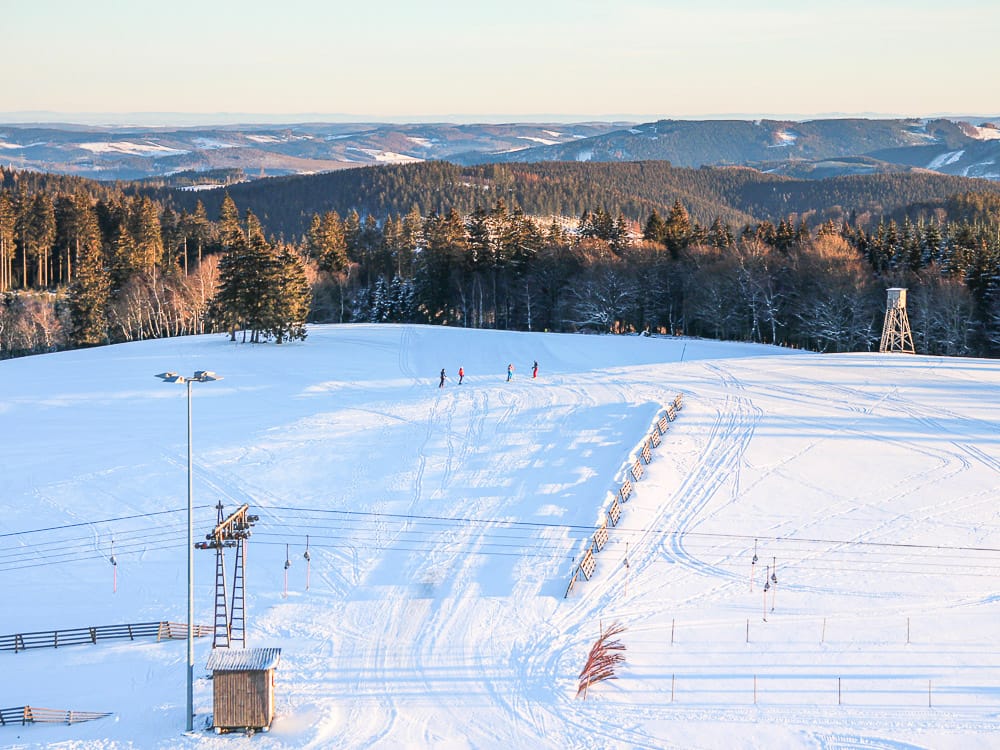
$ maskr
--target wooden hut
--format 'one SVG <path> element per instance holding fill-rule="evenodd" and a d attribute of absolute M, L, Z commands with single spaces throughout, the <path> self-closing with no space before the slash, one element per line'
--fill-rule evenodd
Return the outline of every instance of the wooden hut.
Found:
<path fill-rule="evenodd" d="M 227 731 L 268 731 L 274 715 L 274 695 L 275 673 L 280 657 L 280 648 L 231 649 L 225 648 L 212 650 L 206 667 L 213 675 L 213 727 L 218 734 Z"/>

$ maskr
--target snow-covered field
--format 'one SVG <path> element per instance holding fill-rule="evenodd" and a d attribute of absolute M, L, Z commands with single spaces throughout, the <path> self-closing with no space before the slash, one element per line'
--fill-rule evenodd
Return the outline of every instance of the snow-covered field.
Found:
<path fill-rule="evenodd" d="M 113 712 L 110 717 L 76 725 L 0 726 L 0 747 L 131 748 L 990 748 L 1000 738 L 1000 649 L 997 644 L 1000 559 L 1000 362 L 899 355 L 815 355 L 768 347 L 677 339 L 511 333 L 390 325 L 313 327 L 305 343 L 256 346 L 230 344 L 224 335 L 162 340 L 0 362 L 0 514 L 0 634 L 186 618 L 186 399 L 184 386 L 163 384 L 155 373 L 215 369 L 225 380 L 193 385 L 196 538 L 212 529 L 219 500 L 229 513 L 245 501 L 260 518 L 248 547 L 248 645 L 281 647 L 276 718 L 269 734 L 219 737 L 204 729 L 213 707 L 206 638 L 196 641 L 195 733 L 184 734 L 185 642 L 144 640 L 0 654 L 0 705 Z M 572 571 L 643 441 L 678 391 L 685 401 L 597 560 L 596 574 L 563 598 Z M 623 624 L 626 660 L 612 679 L 577 697 L 577 677 L 600 629 Z M 196 551 L 196 621 L 213 623 L 214 555 Z M 776 564 L 777 585 L 763 593 L 765 567 Z M 513 382 L 504 382 L 508 361 L 517 367 Z"/>

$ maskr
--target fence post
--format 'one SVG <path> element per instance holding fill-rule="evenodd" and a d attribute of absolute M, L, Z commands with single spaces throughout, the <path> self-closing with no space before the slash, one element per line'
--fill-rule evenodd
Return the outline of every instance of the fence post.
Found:
<path fill-rule="evenodd" d="M 746 642 L 748 645 L 749 641 L 749 631 L 750 623 L 749 618 L 747 618 L 746 623 Z"/>
<path fill-rule="evenodd" d="M 932 707 L 931 686 L 931 681 L 929 678 L 928 683 L 928 707 L 930 708 Z"/>
<path fill-rule="evenodd" d="M 675 702 L 674 701 L 675 693 L 675 674 L 676 673 L 672 674 L 671 687 L 671 703 Z"/>
<path fill-rule="evenodd" d="M 825 643 L 826 618 L 824 616 L 823 621 L 821 639 L 821 644 Z"/>
<path fill-rule="evenodd" d="M 672 617 L 671 636 L 671 645 L 675 644 L 674 643 L 675 621 L 674 617 L 673 619 Z"/>
<path fill-rule="evenodd" d="M 838 705 L 842 705 L 841 683 L 841 679 L 842 678 L 838 677 Z"/>

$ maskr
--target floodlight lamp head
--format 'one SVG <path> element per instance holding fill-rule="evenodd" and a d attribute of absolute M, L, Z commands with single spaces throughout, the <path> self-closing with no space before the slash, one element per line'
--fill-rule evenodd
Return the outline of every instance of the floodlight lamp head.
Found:
<path fill-rule="evenodd" d="M 195 372 L 192 379 L 198 382 L 209 382 L 223 379 L 214 372 L 200 370 Z"/>
<path fill-rule="evenodd" d="M 174 383 L 185 383 L 186 379 L 182 376 L 174 372 L 168 372 L 170 371 L 158 374 L 156 376 L 165 382 Z"/>

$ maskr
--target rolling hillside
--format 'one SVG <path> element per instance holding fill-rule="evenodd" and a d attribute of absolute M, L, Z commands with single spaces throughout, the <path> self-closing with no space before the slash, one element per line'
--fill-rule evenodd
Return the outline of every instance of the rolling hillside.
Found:
<path fill-rule="evenodd" d="M 270 732 L 249 740 L 206 732 L 214 690 L 204 666 L 212 644 L 195 641 L 195 732 L 184 735 L 184 642 L 140 639 L 1 654 L 0 707 L 30 705 L 112 714 L 86 723 L 0 727 L 2 747 L 125 750 L 254 747 L 699 748 L 990 748 L 1000 730 L 1000 660 L 996 652 L 1000 371 L 996 361 L 899 355 L 813 355 L 778 348 L 683 339 L 510 333 L 410 326 L 313 326 L 305 343 L 241 347 L 218 335 L 151 341 L 0 362 L 0 412 L 6 436 L 0 567 L 5 589 L 0 634 L 154 620 L 184 620 L 186 608 L 187 427 L 184 388 L 154 379 L 163 370 L 215 369 L 224 380 L 194 386 L 193 409 L 195 533 L 201 538 L 215 523 L 217 502 L 230 512 L 244 502 L 260 517 L 247 548 L 248 645 L 282 649 L 276 684 L 277 715 Z M 597 637 L 618 622 L 624 657 L 615 677 L 578 694 L 578 676 Z M 567 587 L 636 460 L 644 468 L 588 579 Z M 196 550 L 195 621 L 213 622 L 213 553 Z M 639 457 L 644 442 L 679 392 L 684 405 L 645 464 Z M 514 381 L 503 382 L 508 362 L 516 366 Z M 451 379 L 437 386 L 441 366 Z"/>

